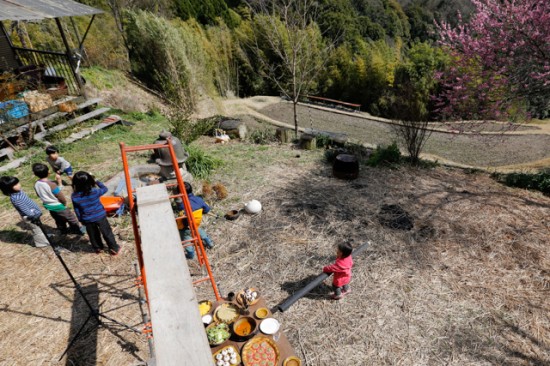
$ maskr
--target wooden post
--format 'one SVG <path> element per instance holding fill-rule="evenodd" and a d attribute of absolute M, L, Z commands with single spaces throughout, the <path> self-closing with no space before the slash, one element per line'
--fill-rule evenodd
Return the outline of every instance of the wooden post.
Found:
<path fill-rule="evenodd" d="M 82 93 L 83 85 L 79 75 L 76 71 L 75 66 L 73 62 L 72 56 L 72 52 L 68 43 L 66 36 L 59 18 L 55 18 L 56 23 L 60 32 L 63 42 L 66 48 L 66 55 L 71 68 L 71 69 L 76 81 L 79 88 L 80 93 Z"/>
<path fill-rule="evenodd" d="M 275 134 L 277 139 L 282 143 L 288 143 L 292 141 L 292 130 L 285 128 L 279 127 L 281 128 L 277 128 Z"/>
<path fill-rule="evenodd" d="M 300 147 L 305 150 L 314 150 L 316 147 L 316 139 L 314 135 L 306 134 L 302 134 L 300 137 Z"/>

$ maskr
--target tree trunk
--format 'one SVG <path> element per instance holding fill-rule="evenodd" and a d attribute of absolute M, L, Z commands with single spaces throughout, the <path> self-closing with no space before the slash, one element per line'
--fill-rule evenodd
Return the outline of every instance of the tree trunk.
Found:
<path fill-rule="evenodd" d="M 294 99 L 293 102 L 293 110 L 294 124 L 295 128 L 294 130 L 295 134 L 295 138 L 299 137 L 298 136 L 298 128 L 297 111 L 297 103 L 298 103 L 297 99 Z"/>

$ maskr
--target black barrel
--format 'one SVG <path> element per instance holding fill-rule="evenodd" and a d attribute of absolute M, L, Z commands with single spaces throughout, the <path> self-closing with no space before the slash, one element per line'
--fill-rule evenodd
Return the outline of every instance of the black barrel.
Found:
<path fill-rule="evenodd" d="M 352 180 L 357 178 L 359 173 L 359 163 L 355 155 L 347 154 L 340 154 L 336 156 L 333 165 L 333 176 L 337 178 L 343 179 Z"/>

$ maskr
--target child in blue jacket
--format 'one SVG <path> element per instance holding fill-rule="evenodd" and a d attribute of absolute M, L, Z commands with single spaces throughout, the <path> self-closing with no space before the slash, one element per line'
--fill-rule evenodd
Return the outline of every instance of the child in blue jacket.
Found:
<path fill-rule="evenodd" d="M 96 253 L 100 254 L 104 247 L 102 236 L 105 241 L 109 249 L 109 253 L 114 256 L 118 255 L 121 251 L 122 247 L 118 245 L 106 216 L 106 212 L 99 198 L 109 190 L 102 182 L 95 180 L 88 172 L 80 171 L 74 174 L 72 182 L 73 190 L 72 199 L 74 210 L 78 219 L 86 228 L 92 246 Z"/>

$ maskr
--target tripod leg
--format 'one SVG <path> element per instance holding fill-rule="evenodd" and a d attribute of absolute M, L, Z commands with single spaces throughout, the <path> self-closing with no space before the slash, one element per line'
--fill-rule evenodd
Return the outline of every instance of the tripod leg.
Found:
<path fill-rule="evenodd" d="M 76 341 L 87 324 L 92 317 L 94 316 L 99 323 L 101 321 L 92 313 L 90 313 L 87 318 L 78 331 L 74 336 L 59 359 L 58 362 L 64 357 L 72 346 Z"/>

